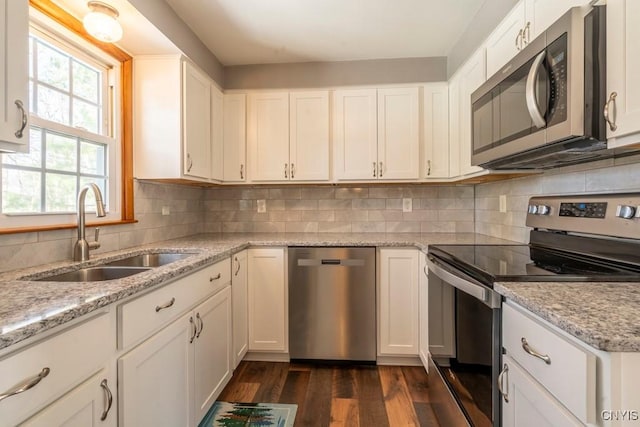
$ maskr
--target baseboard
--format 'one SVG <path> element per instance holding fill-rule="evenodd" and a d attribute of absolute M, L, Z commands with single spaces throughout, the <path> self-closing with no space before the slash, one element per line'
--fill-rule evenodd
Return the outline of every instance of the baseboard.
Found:
<path fill-rule="evenodd" d="M 248 351 L 242 360 L 251 361 L 278 362 L 289 362 L 290 358 L 288 353 L 280 353 L 258 352 L 254 352 Z"/>
<path fill-rule="evenodd" d="M 418 356 L 377 356 L 377 365 L 400 366 L 423 366 L 422 362 Z"/>

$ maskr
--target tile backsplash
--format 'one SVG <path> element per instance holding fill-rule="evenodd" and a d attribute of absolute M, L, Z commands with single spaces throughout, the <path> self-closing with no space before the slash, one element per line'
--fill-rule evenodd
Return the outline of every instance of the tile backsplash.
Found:
<path fill-rule="evenodd" d="M 625 157 L 548 171 L 542 174 L 516 179 L 477 185 L 475 189 L 475 231 L 482 234 L 527 243 L 529 238 L 529 229 L 525 225 L 529 197 L 539 195 L 588 194 L 624 192 L 640 192 L 640 156 Z M 499 195 L 507 195 L 507 212 L 503 213 L 499 211 Z"/>
<path fill-rule="evenodd" d="M 363 186 L 356 187 L 312 186 L 289 186 L 210 188 L 205 190 L 204 213 L 204 232 L 333 232 L 474 232 L 474 187 L 469 185 L 451 186 L 412 185 L 400 186 Z M 403 212 L 403 202 L 405 198 L 411 199 L 412 212 Z M 266 212 L 258 212 L 258 200 L 265 200 Z"/>

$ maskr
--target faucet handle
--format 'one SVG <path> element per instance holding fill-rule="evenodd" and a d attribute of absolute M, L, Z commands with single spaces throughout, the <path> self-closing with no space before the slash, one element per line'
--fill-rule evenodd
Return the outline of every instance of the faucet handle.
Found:
<path fill-rule="evenodd" d="M 100 229 L 99 227 L 96 227 L 95 232 L 95 239 L 93 242 L 89 242 L 88 245 L 89 245 L 89 249 L 97 249 L 101 246 L 99 242 L 98 241 L 99 237 Z"/>

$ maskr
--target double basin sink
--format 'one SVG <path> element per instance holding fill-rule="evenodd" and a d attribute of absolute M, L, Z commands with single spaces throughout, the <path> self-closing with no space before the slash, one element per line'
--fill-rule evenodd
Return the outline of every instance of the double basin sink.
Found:
<path fill-rule="evenodd" d="M 59 274 L 38 279 L 35 281 L 68 282 L 104 281 L 124 278 L 133 275 L 183 259 L 192 255 L 192 253 L 154 253 L 135 255 L 129 257 L 108 262 L 99 266 L 83 268 L 73 271 Z"/>

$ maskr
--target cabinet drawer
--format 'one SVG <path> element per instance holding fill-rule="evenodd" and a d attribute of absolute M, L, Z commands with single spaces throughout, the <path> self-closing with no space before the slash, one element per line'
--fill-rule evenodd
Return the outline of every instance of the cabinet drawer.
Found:
<path fill-rule="evenodd" d="M 508 355 L 521 365 L 533 377 L 576 416 L 585 423 L 595 422 L 595 389 L 596 359 L 594 355 L 567 340 L 528 314 L 507 304 L 503 304 L 503 346 L 506 350 Z"/>
<path fill-rule="evenodd" d="M 231 270 L 229 258 L 219 262 L 153 291 L 141 297 L 121 305 L 118 308 L 118 342 L 119 348 L 127 348 L 153 333 L 176 318 L 185 311 L 206 297 L 220 289 L 230 281 Z"/>
<path fill-rule="evenodd" d="M 36 378 L 47 367 L 50 372 L 41 379 L 39 383 L 30 389 L 0 401 L 0 425 L 15 425 L 96 372 L 103 366 L 106 360 L 115 350 L 115 326 L 110 323 L 111 315 L 103 314 L 33 345 L 0 361 L 0 395 Z"/>

